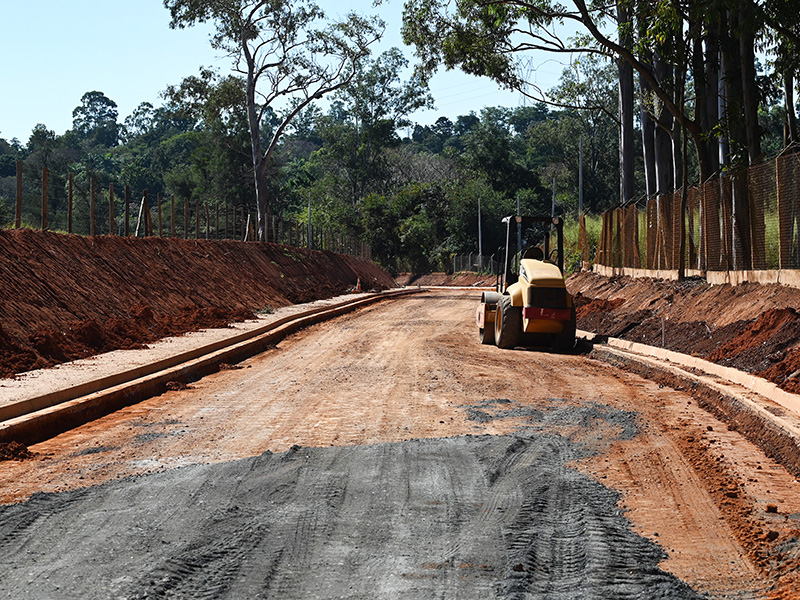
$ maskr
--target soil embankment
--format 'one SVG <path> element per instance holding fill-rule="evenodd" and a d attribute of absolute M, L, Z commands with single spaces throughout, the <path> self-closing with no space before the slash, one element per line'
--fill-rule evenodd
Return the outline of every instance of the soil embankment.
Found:
<path fill-rule="evenodd" d="M 135 348 L 161 338 L 250 318 L 256 312 L 300 302 L 307 302 L 340 294 L 353 287 L 360 278 L 363 288 L 392 288 L 397 284 L 387 273 L 367 261 L 332 253 L 276 245 L 217 240 L 188 240 L 169 238 L 84 237 L 23 230 L 0 230 L 0 377 L 122 348 Z"/>
<path fill-rule="evenodd" d="M 576 300 L 578 327 L 583 330 L 678 351 L 764 377 L 790 392 L 800 393 L 800 295 L 796 289 L 776 285 L 744 284 L 739 286 L 719 285 L 713 286 L 700 279 L 692 279 L 681 282 L 627 278 L 605 278 L 589 273 L 579 273 L 569 278 L 568 287 Z"/>
<path fill-rule="evenodd" d="M 416 285 L 425 286 L 479 287 L 490 287 L 495 285 L 496 281 L 496 276 L 491 274 L 482 275 L 477 273 L 469 272 L 460 272 L 452 274 L 438 272 L 419 275 L 411 273 L 399 273 L 396 279 L 399 284 L 405 286 L 412 286 Z"/>

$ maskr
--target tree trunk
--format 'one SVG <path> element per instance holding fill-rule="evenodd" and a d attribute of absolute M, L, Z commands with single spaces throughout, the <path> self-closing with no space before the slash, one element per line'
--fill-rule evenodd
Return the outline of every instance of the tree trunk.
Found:
<path fill-rule="evenodd" d="M 717 171 L 718 165 L 716 158 L 716 146 L 712 152 L 706 138 L 717 125 L 719 120 L 716 111 L 709 108 L 710 104 L 715 104 L 717 83 L 715 78 L 713 82 L 708 81 L 706 69 L 708 62 L 716 62 L 715 54 L 706 55 L 704 41 L 699 23 L 695 24 L 692 31 L 692 46 L 691 55 L 696 101 L 696 105 L 700 108 L 697 112 L 697 120 L 700 130 L 699 135 L 692 133 L 692 139 L 694 143 L 700 168 L 700 182 L 703 183 Z M 715 53 L 714 45 L 712 42 L 708 48 L 710 52 Z"/>
<path fill-rule="evenodd" d="M 722 68 L 724 75 L 726 110 L 725 121 L 728 125 L 728 132 L 730 143 L 730 149 L 729 164 L 736 168 L 740 168 L 747 165 L 747 131 L 744 124 L 745 118 L 743 108 L 744 104 L 742 84 L 740 47 L 738 41 L 729 35 L 724 35 L 721 41 Z M 728 13 L 728 19 L 731 31 L 735 29 L 738 18 L 734 13 Z"/>
<path fill-rule="evenodd" d="M 625 59 L 619 58 L 619 106 L 620 128 L 620 199 L 623 205 L 633 198 L 635 192 L 634 183 L 634 120 L 633 116 L 634 98 L 634 91 L 633 68 Z M 631 19 L 628 10 L 621 1 L 617 3 L 618 21 L 621 25 L 629 23 Z M 632 49 L 631 31 L 620 30 L 620 44 L 628 49 Z"/>
<path fill-rule="evenodd" d="M 657 191 L 657 185 L 655 155 L 655 130 L 656 126 L 649 113 L 646 105 L 644 102 L 640 108 L 640 113 L 642 137 L 642 146 L 645 176 L 646 193 L 648 197 L 654 196 Z M 640 78 L 640 88 L 643 99 L 647 99 L 651 91 L 650 86 L 644 79 Z"/>
<path fill-rule="evenodd" d="M 720 119 L 725 112 L 721 105 L 724 101 L 722 91 L 722 81 L 720 65 L 719 38 L 720 24 L 719 20 L 709 24 L 709 29 L 705 45 L 705 79 L 704 94 L 705 98 L 703 119 L 704 125 L 704 131 L 712 131 L 719 125 Z M 720 166 L 723 162 L 723 157 L 727 157 L 727 143 L 724 152 L 720 153 L 717 145 L 710 145 L 710 152 L 709 157 L 713 172 L 718 171 Z"/>
<path fill-rule="evenodd" d="M 745 117 L 745 123 L 749 164 L 754 164 L 761 159 L 760 131 L 758 121 L 758 88 L 756 82 L 755 57 L 755 34 L 754 29 L 756 20 L 748 0 L 739 0 L 739 44 L 742 84 L 743 109 Z"/>
<path fill-rule="evenodd" d="M 787 117 L 787 146 L 798 141 L 797 118 L 796 119 L 794 92 L 794 79 L 793 74 L 790 69 L 787 69 L 784 75 L 785 106 Z"/>
<path fill-rule="evenodd" d="M 674 172 L 671 133 L 673 118 L 670 112 L 662 108 L 659 102 L 659 111 L 657 115 L 657 124 L 654 134 L 654 156 L 656 175 L 656 194 L 671 194 L 674 190 Z M 661 86 L 665 85 L 671 73 L 671 67 L 656 56 L 654 63 L 654 70 Z"/>
<path fill-rule="evenodd" d="M 259 241 L 267 241 L 266 236 L 267 217 L 269 210 L 269 202 L 267 189 L 266 168 L 267 164 L 265 158 L 260 135 L 260 122 L 256 97 L 256 63 L 247 45 L 247 40 L 243 38 L 242 43 L 243 52 L 247 65 L 246 98 L 248 122 L 251 144 L 251 151 L 254 179 L 254 184 L 258 221 L 257 237 Z"/>
<path fill-rule="evenodd" d="M 726 91 L 724 70 L 721 67 L 717 69 L 717 114 L 719 119 L 722 119 L 727 112 L 727 106 L 728 100 L 726 95 Z M 723 129 L 720 133 L 719 140 L 718 162 L 720 167 L 727 167 L 730 163 L 730 141 L 729 132 Z M 717 53 L 721 64 L 722 58 L 721 53 Z"/>

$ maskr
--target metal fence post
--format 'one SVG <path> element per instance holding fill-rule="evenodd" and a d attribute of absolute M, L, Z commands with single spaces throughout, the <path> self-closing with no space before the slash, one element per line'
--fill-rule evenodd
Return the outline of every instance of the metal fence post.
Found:
<path fill-rule="evenodd" d="M 114 199 L 114 185 L 112 181 L 109 185 L 109 235 L 114 235 L 115 231 L 115 222 Z"/>
<path fill-rule="evenodd" d="M 47 229 L 47 203 L 48 181 L 48 172 L 47 167 L 43 167 L 42 172 L 42 200 L 41 223 L 41 230 L 44 231 Z"/>
<path fill-rule="evenodd" d="M 16 161 L 16 197 L 15 220 L 15 228 L 19 229 L 21 226 L 22 200 L 23 192 L 23 165 L 22 161 Z"/>

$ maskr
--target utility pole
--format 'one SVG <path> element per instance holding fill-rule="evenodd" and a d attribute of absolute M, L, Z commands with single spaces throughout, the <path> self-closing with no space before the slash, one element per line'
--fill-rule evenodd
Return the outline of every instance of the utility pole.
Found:
<path fill-rule="evenodd" d="M 482 242 L 481 219 L 481 201 L 479 196 L 478 201 L 478 239 L 479 261 L 479 269 L 482 273 L 483 266 Z"/>
<path fill-rule="evenodd" d="M 522 234 L 521 211 L 521 201 L 518 197 L 517 202 L 517 217 L 521 217 L 517 219 L 517 246 L 518 256 L 522 251 Z"/>
<path fill-rule="evenodd" d="M 578 214 L 579 218 L 583 213 L 583 152 L 582 135 L 579 139 L 579 193 Z"/>

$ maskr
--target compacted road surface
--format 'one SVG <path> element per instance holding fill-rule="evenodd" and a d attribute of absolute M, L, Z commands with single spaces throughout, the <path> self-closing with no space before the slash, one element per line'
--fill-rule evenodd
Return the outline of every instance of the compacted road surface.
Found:
<path fill-rule="evenodd" d="M 472 319 L 479 292 L 434 290 L 380 304 L 299 332 L 260 356 L 32 447 L 34 459 L 0 464 L 0 599 L 123 598 L 420 598 L 791 598 L 797 543 L 794 518 L 800 511 L 800 484 L 781 467 L 697 406 L 690 396 L 598 363 L 577 351 L 565 356 L 537 350 L 505 351 L 480 344 Z"/>

